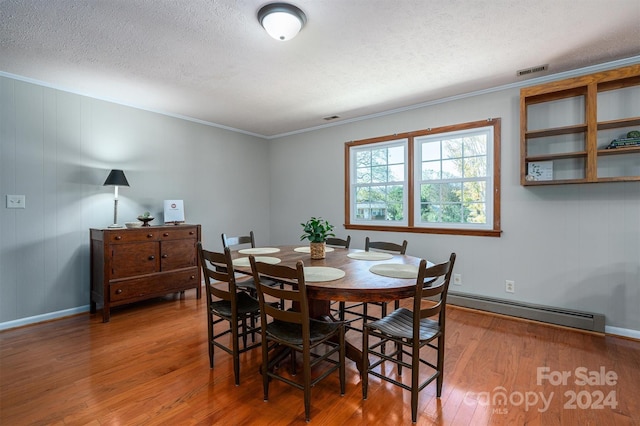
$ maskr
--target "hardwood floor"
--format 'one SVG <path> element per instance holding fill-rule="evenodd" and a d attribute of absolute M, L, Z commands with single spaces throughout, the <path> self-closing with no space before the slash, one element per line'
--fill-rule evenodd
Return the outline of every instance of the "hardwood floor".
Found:
<path fill-rule="evenodd" d="M 21 328 L 0 332 L 0 425 L 152 425 L 159 424 L 190 425 L 305 424 L 302 392 L 282 383 L 271 383 L 269 402 L 263 402 L 261 375 L 257 373 L 261 358 L 260 349 L 241 355 L 241 386 L 234 386 L 231 356 L 216 350 L 214 369 L 209 369 L 206 341 L 205 299 L 195 300 L 195 290 L 189 290 L 184 299 L 167 297 L 113 310 L 110 323 L 102 323 L 100 314 L 86 314 Z M 421 391 L 418 424 L 459 425 L 640 425 L 640 342 L 576 331 L 450 307 L 448 311 L 444 385 L 441 399 L 435 398 L 435 383 Z M 368 401 L 362 401 L 359 375 L 352 361 L 347 364 L 347 393 L 340 397 L 337 373 L 322 381 L 312 391 L 311 424 L 327 425 L 411 424 L 409 393 L 371 377 Z M 360 334 L 347 332 L 350 341 L 360 347 Z M 564 383 L 555 381 L 563 372 L 567 377 Z M 538 371 L 548 367 L 546 374 Z"/>

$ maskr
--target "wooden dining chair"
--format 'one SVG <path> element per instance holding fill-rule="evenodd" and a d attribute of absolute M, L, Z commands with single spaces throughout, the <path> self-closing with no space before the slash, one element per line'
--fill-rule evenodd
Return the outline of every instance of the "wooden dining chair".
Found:
<path fill-rule="evenodd" d="M 363 324 L 363 361 L 362 388 L 363 400 L 367 399 L 369 379 L 371 375 L 398 386 L 411 392 L 411 410 L 413 423 L 417 422 L 418 392 L 436 379 L 436 394 L 439 398 L 442 392 L 444 365 L 446 306 L 447 294 L 456 257 L 452 252 L 448 261 L 428 268 L 426 260 L 420 262 L 413 300 L 413 309 L 400 308 L 379 320 Z M 385 360 L 397 365 L 397 377 L 383 373 L 388 370 L 378 368 Z M 422 357 L 426 354 L 420 352 L 423 347 L 434 349 L 438 355 L 435 363 Z M 423 364 L 434 372 L 420 384 L 420 368 Z M 403 366 L 411 370 L 411 380 L 409 384 L 402 380 Z M 382 349 L 387 342 L 393 342 L 396 349 L 391 353 L 385 353 Z M 369 354 L 378 358 L 375 362 L 369 363 Z M 404 355 L 409 356 L 411 361 L 407 362 L 402 359 Z M 370 343 L 370 336 L 375 336 L 374 343 Z"/>
<path fill-rule="evenodd" d="M 239 385 L 240 379 L 239 372 L 239 354 L 259 346 L 260 342 L 255 342 L 255 334 L 259 332 L 259 328 L 255 325 L 259 316 L 259 302 L 244 291 L 238 291 L 233 270 L 231 255 L 229 248 L 225 248 L 223 253 L 214 252 L 203 249 L 201 242 L 197 242 L 197 249 L 205 282 L 207 305 L 208 342 L 210 369 L 214 367 L 214 350 L 216 346 L 232 355 L 235 384 Z M 229 345 L 218 340 L 229 333 L 231 337 Z M 216 325 L 225 321 L 228 325 L 222 330 L 216 330 Z M 252 343 L 248 345 L 246 340 L 250 334 L 252 338 Z M 248 319 L 251 325 L 246 325 Z M 240 347 L 240 340 L 242 340 L 242 347 Z"/>
<path fill-rule="evenodd" d="M 223 248 L 239 248 L 236 246 L 246 246 L 248 243 L 252 249 L 256 247 L 255 242 L 254 232 L 250 231 L 249 235 L 239 236 L 227 236 L 224 232 L 221 236 L 222 238 Z"/>
<path fill-rule="evenodd" d="M 336 237 L 328 237 L 326 240 L 326 245 L 348 249 L 350 245 L 351 239 L 349 235 L 344 239 Z"/>
<path fill-rule="evenodd" d="M 340 390 L 342 396 L 345 392 L 345 355 L 344 324 L 340 322 L 327 322 L 310 319 L 307 291 L 302 260 L 298 261 L 295 268 L 282 265 L 273 265 L 255 261 L 255 257 L 250 256 L 250 263 L 258 291 L 262 329 L 261 328 L 262 346 L 262 375 L 263 381 L 264 401 L 268 401 L 269 385 L 272 378 L 278 380 L 304 391 L 305 420 L 310 421 L 310 412 L 311 388 L 334 371 L 339 370 Z M 302 354 L 302 383 L 291 376 L 274 367 L 287 356 L 288 352 Z M 294 308 L 285 310 L 281 307 L 267 304 L 267 299 L 281 299 L 289 300 Z M 266 278 L 284 283 L 284 289 L 263 284 Z M 319 373 L 312 380 L 311 371 L 322 363 L 327 366 L 324 371 Z M 321 345 L 327 345 L 329 349 L 320 351 L 314 350 Z M 334 354 L 338 354 L 338 360 L 333 359 Z"/>
<path fill-rule="evenodd" d="M 347 328 L 362 332 L 362 328 L 355 327 L 351 324 L 360 320 L 364 323 L 370 320 L 375 320 L 380 318 L 386 316 L 388 308 L 388 302 L 377 302 L 359 303 L 348 305 L 342 301 L 339 310 L 339 319 L 346 322 Z M 405 255 L 409 241 L 405 240 L 400 244 L 384 241 L 371 241 L 369 237 L 365 238 L 365 251 L 380 251 Z M 380 306 L 381 312 L 380 317 L 374 316 L 369 313 L 369 305 L 375 305 Z M 395 309 L 399 308 L 399 301 L 395 301 Z M 356 318 L 347 319 L 347 314 L 351 315 Z M 356 309 L 361 308 L 361 310 Z"/>

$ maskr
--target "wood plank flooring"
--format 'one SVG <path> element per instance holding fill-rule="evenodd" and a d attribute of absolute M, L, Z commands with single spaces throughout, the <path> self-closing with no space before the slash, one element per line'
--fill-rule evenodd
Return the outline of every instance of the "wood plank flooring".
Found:
<path fill-rule="evenodd" d="M 259 348 L 241 355 L 241 386 L 234 386 L 231 356 L 216 350 L 214 369 L 209 369 L 206 341 L 205 299 L 197 300 L 193 289 L 183 299 L 171 296 L 113 310 L 110 323 L 102 324 L 100 314 L 86 314 L 0 332 L 0 425 L 274 425 L 305 424 L 302 392 L 282 383 L 272 382 L 269 401 L 263 402 Z M 640 342 L 576 331 L 497 316 L 450 306 L 448 311 L 444 384 L 441 398 L 435 398 L 435 383 L 420 393 L 418 425 L 640 425 Z M 312 388 L 311 425 L 388 425 L 411 424 L 409 392 L 370 377 L 369 400 L 361 399 L 360 377 L 352 361 L 347 364 L 347 393 L 341 397 L 336 373 Z M 350 330 L 346 337 L 359 347 L 361 335 Z M 383 366 L 389 375 L 396 372 L 389 366 Z"/>

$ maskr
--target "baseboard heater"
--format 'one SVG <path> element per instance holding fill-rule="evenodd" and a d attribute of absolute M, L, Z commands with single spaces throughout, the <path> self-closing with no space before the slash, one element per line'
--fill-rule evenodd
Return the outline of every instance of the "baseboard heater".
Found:
<path fill-rule="evenodd" d="M 449 291 L 447 298 L 448 303 L 459 306 L 522 318 L 569 327 L 604 333 L 605 329 L 605 317 L 601 314 L 570 310 L 507 300 L 474 295 Z"/>

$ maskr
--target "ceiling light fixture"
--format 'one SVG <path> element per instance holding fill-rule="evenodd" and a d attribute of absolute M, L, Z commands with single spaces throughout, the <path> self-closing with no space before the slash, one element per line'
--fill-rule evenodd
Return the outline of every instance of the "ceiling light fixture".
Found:
<path fill-rule="evenodd" d="M 258 20 L 263 27 L 271 37 L 278 40 L 285 41 L 294 38 L 303 27 L 307 20 L 306 16 L 302 10 L 295 6 L 287 3 L 273 3 L 263 6 L 258 12 Z"/>

